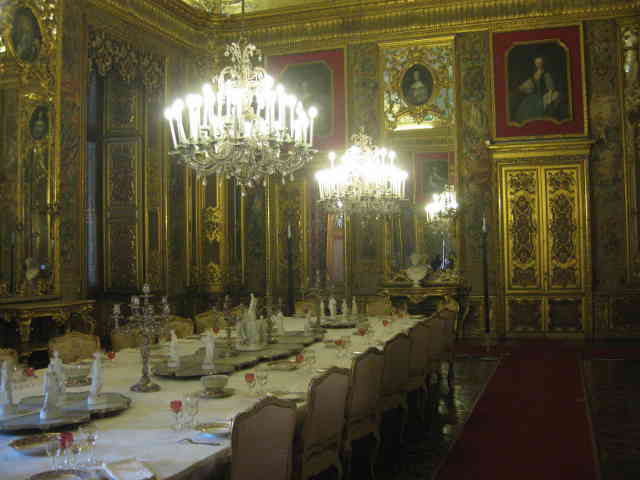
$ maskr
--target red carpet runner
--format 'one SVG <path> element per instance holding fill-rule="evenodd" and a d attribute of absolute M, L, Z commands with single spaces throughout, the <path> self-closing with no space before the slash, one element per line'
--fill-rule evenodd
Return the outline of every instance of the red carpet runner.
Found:
<path fill-rule="evenodd" d="M 590 424 L 586 412 L 585 395 L 578 363 L 580 359 L 578 352 L 563 349 L 551 343 L 524 344 L 502 361 L 436 478 L 442 480 L 597 480 Z"/>

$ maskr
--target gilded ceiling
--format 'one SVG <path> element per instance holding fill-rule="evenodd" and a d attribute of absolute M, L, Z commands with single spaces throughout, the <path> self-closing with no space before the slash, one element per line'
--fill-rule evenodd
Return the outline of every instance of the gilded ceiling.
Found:
<path fill-rule="evenodd" d="M 241 13 L 242 0 L 182 0 L 191 5 L 204 9 L 211 13 L 234 14 Z M 245 12 L 257 12 L 287 7 L 307 5 L 311 3 L 328 3 L 332 0 L 326 0 L 322 2 L 306 0 L 245 0 Z"/>

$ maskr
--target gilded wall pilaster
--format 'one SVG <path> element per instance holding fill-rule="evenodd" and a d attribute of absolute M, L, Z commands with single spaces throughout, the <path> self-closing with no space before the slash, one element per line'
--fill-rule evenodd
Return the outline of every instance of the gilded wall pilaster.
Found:
<path fill-rule="evenodd" d="M 463 233 L 460 237 L 460 247 L 459 266 L 472 289 L 472 295 L 481 295 L 483 287 L 481 218 L 486 214 L 489 231 L 488 251 L 489 265 L 489 283 L 490 295 L 494 294 L 496 278 L 496 238 L 497 222 L 492 163 L 484 142 L 490 138 L 490 127 L 492 119 L 490 99 L 491 80 L 489 75 L 490 53 L 489 32 L 471 32 L 462 34 L 456 37 L 456 48 L 459 72 L 457 129 L 458 133 L 457 160 L 459 184 L 459 194 L 460 214 L 458 231 Z M 479 324 L 475 326 L 468 324 L 467 328 L 471 330 L 484 328 Z M 480 320 L 481 316 L 471 316 L 469 321 Z"/>

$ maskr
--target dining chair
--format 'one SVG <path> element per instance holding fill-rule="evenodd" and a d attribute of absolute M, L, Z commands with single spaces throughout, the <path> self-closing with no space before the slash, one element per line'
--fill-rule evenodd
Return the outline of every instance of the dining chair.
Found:
<path fill-rule="evenodd" d="M 430 340 L 429 336 L 430 332 L 429 326 L 423 322 L 419 322 L 409 330 L 410 346 L 409 374 L 406 386 L 406 392 L 417 392 L 418 414 L 422 421 L 425 417 L 425 412 L 429 391 L 429 383 L 430 373 L 429 369 L 430 353 L 429 348 Z"/>
<path fill-rule="evenodd" d="M 295 315 L 304 315 L 308 312 L 311 312 L 314 316 L 316 312 L 316 307 L 314 301 L 310 300 L 297 300 L 295 303 Z"/>
<path fill-rule="evenodd" d="M 124 331 L 120 329 L 113 329 L 110 334 L 111 349 L 116 352 L 128 348 L 136 348 L 140 346 L 142 342 L 141 336 L 138 330 L 136 329 L 132 331 Z"/>
<path fill-rule="evenodd" d="M 332 467 L 336 468 L 338 480 L 342 478 L 343 471 L 340 457 L 343 431 L 345 423 L 345 414 L 349 382 L 349 369 L 331 367 L 328 371 L 312 380 L 310 384 L 307 405 L 307 411 L 302 430 L 301 438 L 294 458 L 295 470 L 295 479 L 304 480 L 321 473 Z"/>
<path fill-rule="evenodd" d="M 453 382 L 455 375 L 455 351 L 456 329 L 456 323 L 458 319 L 458 310 L 447 310 L 449 309 L 439 312 L 442 319 L 442 337 L 441 360 L 442 363 L 446 363 L 448 367 L 447 372 L 447 377 L 448 385 L 450 389 L 453 387 Z"/>
<path fill-rule="evenodd" d="M 195 333 L 200 334 L 206 330 L 212 328 L 218 328 L 223 329 L 226 325 L 222 313 L 214 308 L 198 314 L 194 317 Z"/>
<path fill-rule="evenodd" d="M 375 297 L 369 300 L 366 305 L 366 313 L 369 315 L 391 315 L 392 311 L 392 305 L 390 299 L 387 297 Z"/>
<path fill-rule="evenodd" d="M 396 409 L 400 409 L 401 415 L 400 420 L 398 441 L 401 441 L 403 437 L 408 415 L 407 395 L 406 391 L 409 379 L 409 368 L 411 348 L 411 341 L 409 337 L 406 333 L 402 332 L 397 334 L 385 343 L 383 350 L 383 368 L 380 398 L 378 405 L 379 416 Z"/>
<path fill-rule="evenodd" d="M 55 351 L 57 351 L 63 363 L 70 363 L 84 359 L 90 359 L 96 351 L 100 351 L 100 340 L 98 336 L 75 331 L 71 331 L 61 336 L 51 338 L 48 344 L 49 355 L 52 356 Z"/>
<path fill-rule="evenodd" d="M 14 365 L 18 363 L 18 357 L 17 352 L 15 349 L 9 348 L 0 348 L 0 365 L 5 361 L 9 361 Z"/>
<path fill-rule="evenodd" d="M 289 480 L 292 476 L 293 441 L 296 424 L 296 403 L 268 396 L 260 400 L 248 410 L 238 414 L 233 423 L 231 438 L 231 480 L 252 480 L 262 478 L 270 480 Z"/>
<path fill-rule="evenodd" d="M 165 341 L 170 338 L 170 331 L 174 330 L 177 337 L 179 338 L 183 338 L 194 334 L 194 324 L 191 319 L 178 316 L 174 315 L 171 315 L 168 320 L 166 325 L 165 332 L 161 337 L 161 340 Z"/>
<path fill-rule="evenodd" d="M 430 328 L 429 342 L 430 370 L 431 375 L 435 376 L 439 381 L 441 374 L 441 365 L 445 350 L 444 325 L 444 319 L 441 312 L 437 312 L 430 316 L 428 320 Z"/>
<path fill-rule="evenodd" d="M 346 471 L 350 475 L 353 451 L 353 442 L 369 436 L 373 437 L 375 443 L 370 456 L 370 476 L 374 479 L 374 467 L 378 449 L 380 445 L 379 418 L 377 406 L 379 399 L 383 365 L 383 355 L 376 347 L 371 347 L 354 358 L 351 371 L 349 390 L 347 398 L 346 417 L 343 440 L 343 461 Z"/>

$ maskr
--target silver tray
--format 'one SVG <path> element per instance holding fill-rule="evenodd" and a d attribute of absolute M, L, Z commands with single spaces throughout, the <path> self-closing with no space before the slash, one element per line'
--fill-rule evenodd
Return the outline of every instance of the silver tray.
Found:
<path fill-rule="evenodd" d="M 63 411 L 61 416 L 53 419 L 43 420 L 40 419 L 40 411 L 38 409 L 27 413 L 11 417 L 7 417 L 0 419 L 0 433 L 5 433 L 23 431 L 36 430 L 45 431 L 57 429 L 66 426 L 88 422 L 91 417 L 89 411 Z"/>
<path fill-rule="evenodd" d="M 8 444 L 9 446 L 21 454 L 29 456 L 41 456 L 46 455 L 47 444 L 58 439 L 60 433 L 41 433 L 14 440 Z"/>
<path fill-rule="evenodd" d="M 67 470 L 52 470 L 39 473 L 31 476 L 28 480 L 91 480 L 95 478 L 95 472 L 86 471 L 84 470 L 69 469 Z"/>
<path fill-rule="evenodd" d="M 354 328 L 356 325 L 356 320 L 351 320 L 343 321 L 345 320 L 340 320 L 338 321 L 324 322 L 320 325 L 324 328 Z"/>
<path fill-rule="evenodd" d="M 233 372 L 235 370 L 232 366 L 221 364 L 216 364 L 214 369 L 203 369 L 201 364 L 194 362 L 187 362 L 183 365 L 182 360 L 179 368 L 168 367 L 167 363 L 163 362 L 155 365 L 152 370 L 153 374 L 162 377 L 185 378 L 193 378 L 216 374 L 225 374 Z"/>
<path fill-rule="evenodd" d="M 130 398 L 122 394 L 113 392 L 108 392 L 100 393 L 98 403 L 90 405 L 86 402 L 89 392 L 67 392 L 60 407 L 64 412 L 86 412 L 92 416 L 100 416 L 118 412 L 128 409 L 132 402 Z M 27 397 L 20 401 L 19 407 L 25 409 L 41 409 L 44 401 L 44 396 L 34 396 L 32 397 Z"/>
<path fill-rule="evenodd" d="M 226 398 L 232 396 L 235 392 L 235 388 L 226 387 L 221 390 L 211 391 L 213 390 L 202 390 L 197 392 L 197 394 L 200 398 L 207 399 L 217 399 Z"/>

